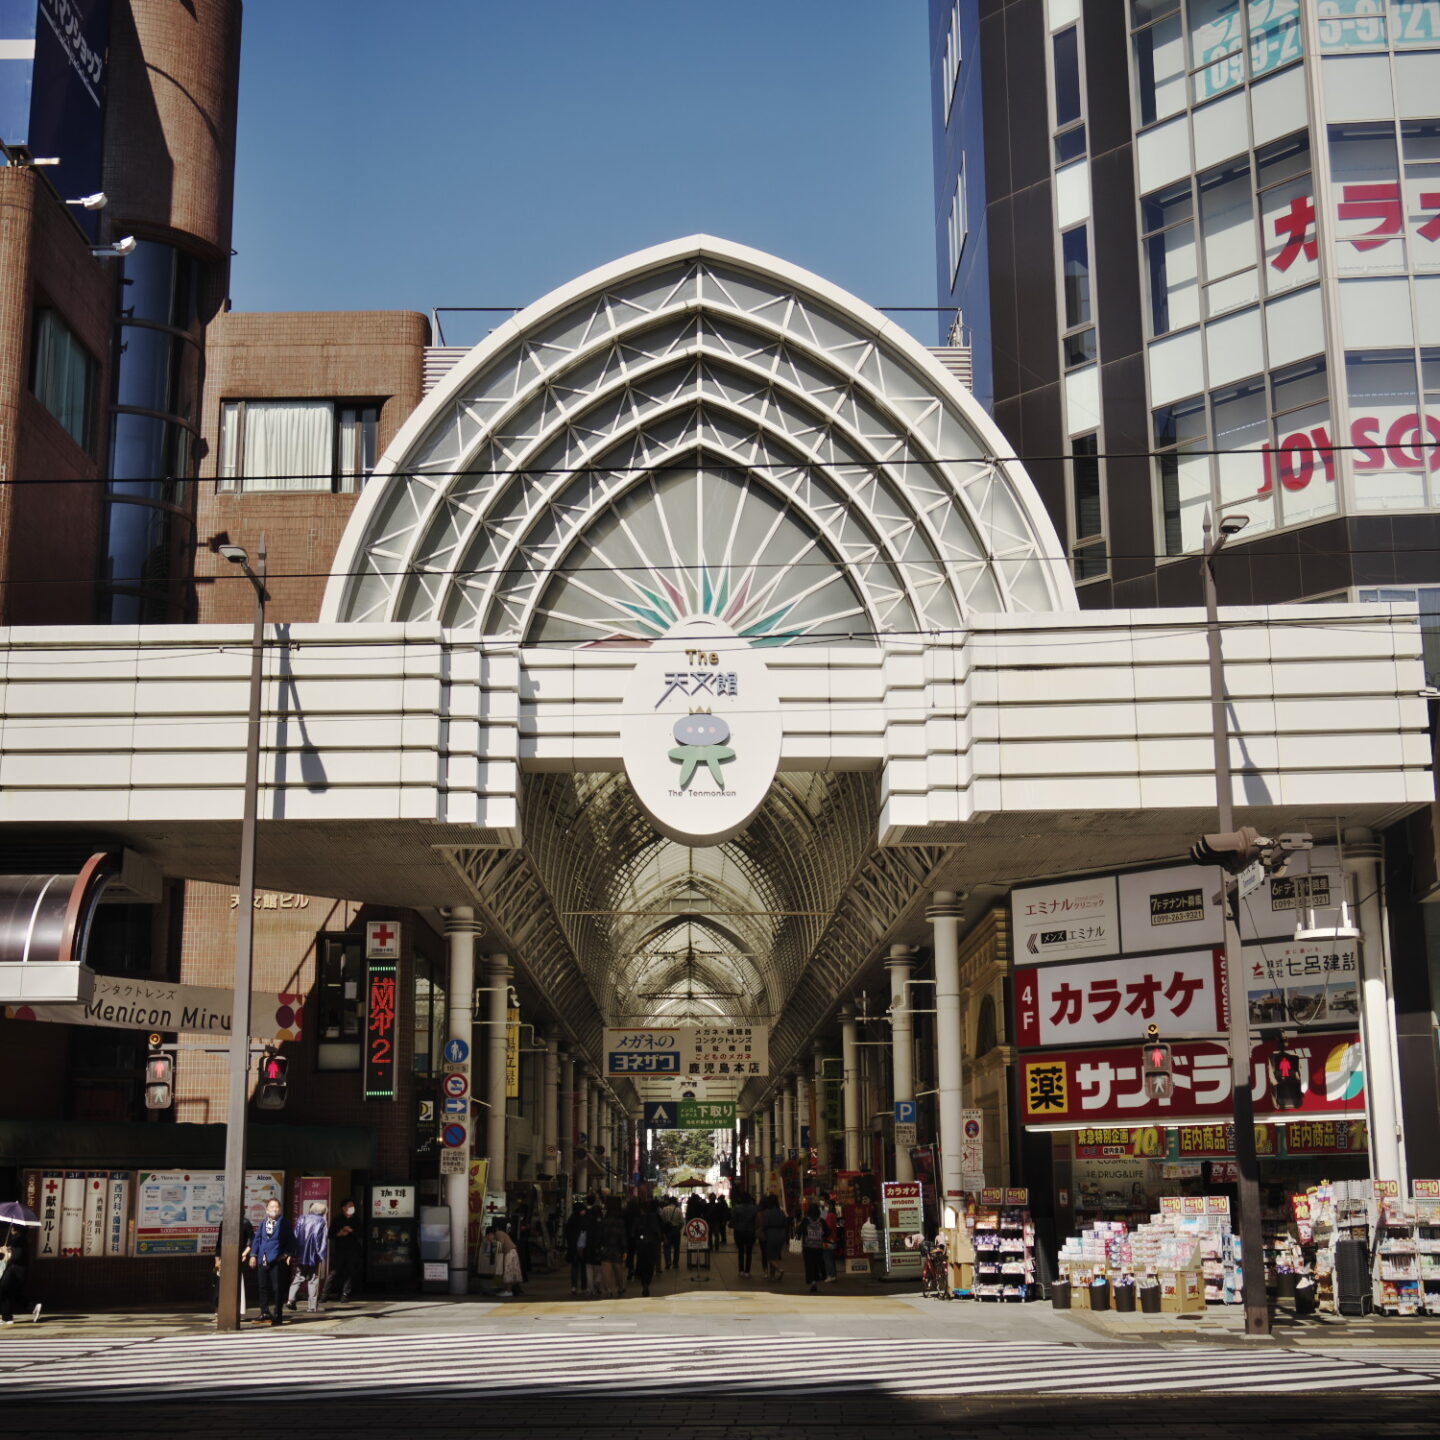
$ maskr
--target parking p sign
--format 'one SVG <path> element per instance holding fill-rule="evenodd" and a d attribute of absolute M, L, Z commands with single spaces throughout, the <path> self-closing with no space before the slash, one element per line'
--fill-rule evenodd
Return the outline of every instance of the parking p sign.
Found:
<path fill-rule="evenodd" d="M 894 1120 L 896 1125 L 914 1125 L 917 1120 L 917 1102 L 913 1100 L 895 1100 L 894 1105 Z"/>

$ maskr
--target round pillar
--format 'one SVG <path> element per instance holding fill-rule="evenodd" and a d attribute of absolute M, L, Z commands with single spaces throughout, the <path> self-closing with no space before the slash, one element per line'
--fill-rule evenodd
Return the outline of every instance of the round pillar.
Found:
<path fill-rule="evenodd" d="M 936 1048 L 940 1151 L 941 1155 L 939 1195 L 942 1224 L 949 1225 L 953 1222 L 944 1215 L 961 1188 L 963 1046 L 959 962 L 959 930 L 964 898 L 955 892 L 937 891 L 926 915 L 933 927 L 936 984 Z"/>
<path fill-rule="evenodd" d="M 891 986 L 891 1028 L 893 1083 L 893 1098 L 897 1103 L 914 1101 L 913 1060 L 913 1013 L 908 983 L 913 973 L 914 951 L 911 946 L 893 945 L 886 964 Z M 897 1181 L 909 1182 L 914 1180 L 914 1169 L 908 1145 L 901 1145 L 897 1139 L 895 1146 L 895 1177 Z"/>
<path fill-rule="evenodd" d="M 505 1193 L 507 1174 L 506 1141 L 506 1053 L 508 1037 L 509 988 L 513 973 L 505 954 L 488 956 L 485 967 L 488 1018 L 487 1031 L 487 1146 L 488 1166 L 487 1189 L 499 1194 Z"/>
<path fill-rule="evenodd" d="M 476 920 L 472 906 L 455 906 L 446 913 L 444 928 L 448 954 L 447 1009 L 447 1038 L 462 1041 L 468 1052 L 474 1045 L 474 968 L 475 944 L 484 927 Z M 467 1127 L 466 1164 L 462 1172 L 444 1176 L 444 1195 L 450 1218 L 449 1294 L 464 1295 L 468 1289 L 469 1156 L 472 1149 L 477 1112 L 472 1106 Z"/>
<path fill-rule="evenodd" d="M 847 1169 L 860 1170 L 864 1168 L 862 1158 L 864 1153 L 862 1139 L 860 1053 L 858 1035 L 858 1023 L 852 1011 L 847 1009 L 840 1013 L 842 1040 L 842 1104 L 845 1138 L 844 1147 L 845 1165 Z"/>

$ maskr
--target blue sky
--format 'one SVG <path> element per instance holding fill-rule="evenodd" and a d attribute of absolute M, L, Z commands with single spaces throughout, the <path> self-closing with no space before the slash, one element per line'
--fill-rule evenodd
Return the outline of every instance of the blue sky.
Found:
<path fill-rule="evenodd" d="M 660 241 L 703 230 L 767 250 L 812 269 L 877 305 L 934 304 L 927 5 L 918 0 L 383 0 L 245 0 L 232 296 L 237 310 L 362 309 L 524 304 L 597 264 Z M 897 317 L 933 344 L 934 316 Z M 477 340 L 456 317 L 451 344 Z"/>

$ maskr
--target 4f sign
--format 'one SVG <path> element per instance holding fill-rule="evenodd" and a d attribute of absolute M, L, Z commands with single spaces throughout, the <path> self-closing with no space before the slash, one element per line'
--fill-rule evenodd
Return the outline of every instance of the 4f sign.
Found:
<path fill-rule="evenodd" d="M 714 845 L 732 838 L 750 822 L 768 794 L 779 765 L 783 729 L 776 685 L 762 653 L 713 616 L 691 615 L 680 621 L 636 662 L 624 696 L 621 745 L 625 769 L 636 797 L 654 827 L 672 840 L 689 845 Z"/>
<path fill-rule="evenodd" d="M 398 960 L 400 956 L 400 928 L 399 923 L 391 920 L 366 922 L 366 958 L 371 960 L 380 959 L 391 959 Z"/>

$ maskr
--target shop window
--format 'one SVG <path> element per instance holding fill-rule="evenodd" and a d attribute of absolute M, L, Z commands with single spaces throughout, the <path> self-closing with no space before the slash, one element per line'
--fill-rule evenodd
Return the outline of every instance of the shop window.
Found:
<path fill-rule="evenodd" d="M 1266 293 L 1273 295 L 1311 283 L 1319 277 L 1318 244 L 1308 135 L 1302 132 L 1282 139 L 1256 151 L 1256 181 L 1259 199 Z"/>
<path fill-rule="evenodd" d="M 1078 27 L 1072 26 L 1055 34 L 1052 39 L 1055 162 L 1060 166 L 1086 154 L 1086 138 L 1083 118 L 1082 87 Z"/>
<path fill-rule="evenodd" d="M 1301 28 L 1301 0 L 1247 0 L 1247 19 L 1251 79 L 1255 79 L 1299 59 L 1302 53 Z"/>
<path fill-rule="evenodd" d="M 1245 78 L 1243 21 L 1238 0 L 1189 0 L 1187 10 L 1193 97 L 1195 103 L 1200 104 L 1241 84 Z"/>
<path fill-rule="evenodd" d="M 1266 467 L 1265 484 L 1280 502 L 1280 524 L 1294 524 L 1336 511 L 1338 499 L 1327 366 L 1322 356 L 1271 373 L 1271 405 L 1275 442 Z"/>
<path fill-rule="evenodd" d="M 35 311 L 31 389 L 37 399 L 58 422 L 74 442 L 88 452 L 93 452 L 93 422 L 97 364 L 56 310 L 41 307 Z"/>
<path fill-rule="evenodd" d="M 365 1013 L 363 944 L 359 937 L 342 934 L 323 934 L 318 937 L 319 968 L 315 995 L 317 1048 L 317 1068 L 321 1070 L 359 1070 L 361 1061 L 361 1037 Z"/>
<path fill-rule="evenodd" d="M 270 400 L 229 400 L 222 403 L 219 470 L 220 488 L 250 492 L 305 491 L 352 492 L 361 488 L 377 461 L 378 405 L 372 403 L 274 399 Z"/>
<path fill-rule="evenodd" d="M 1440 0 L 1389 0 L 1388 37 L 1397 50 L 1412 47 L 1433 47 L 1440 43 Z"/>
<path fill-rule="evenodd" d="M 1067 369 L 1088 363 L 1096 359 L 1096 336 L 1093 323 L 1088 236 L 1088 227 L 1080 226 L 1062 235 L 1062 283 L 1064 296 L 1066 331 L 1063 341 L 1065 365 Z"/>
<path fill-rule="evenodd" d="M 1203 513 L 1210 502 L 1210 460 L 1206 452 L 1209 442 L 1204 396 L 1195 396 L 1155 410 L 1152 420 L 1165 555 L 1172 556 L 1196 552 L 1201 546 Z"/>
<path fill-rule="evenodd" d="M 1074 577 L 1077 582 L 1098 578 L 1109 572 L 1101 478 L 1098 436 L 1091 434 L 1071 440 L 1071 486 L 1072 554 Z"/>
<path fill-rule="evenodd" d="M 1240 509 L 1250 517 L 1250 533 L 1273 528 L 1273 506 L 1267 503 L 1251 503 L 1266 490 L 1266 460 L 1270 431 L 1265 377 L 1259 376 L 1211 392 L 1211 421 L 1214 440 L 1218 510 Z"/>
<path fill-rule="evenodd" d="M 1406 121 L 1401 124 L 1401 144 L 1403 164 L 1403 186 L 1406 199 L 1407 221 L 1406 229 L 1414 238 L 1411 249 L 1412 267 L 1416 270 L 1440 269 L 1440 121 Z"/>

